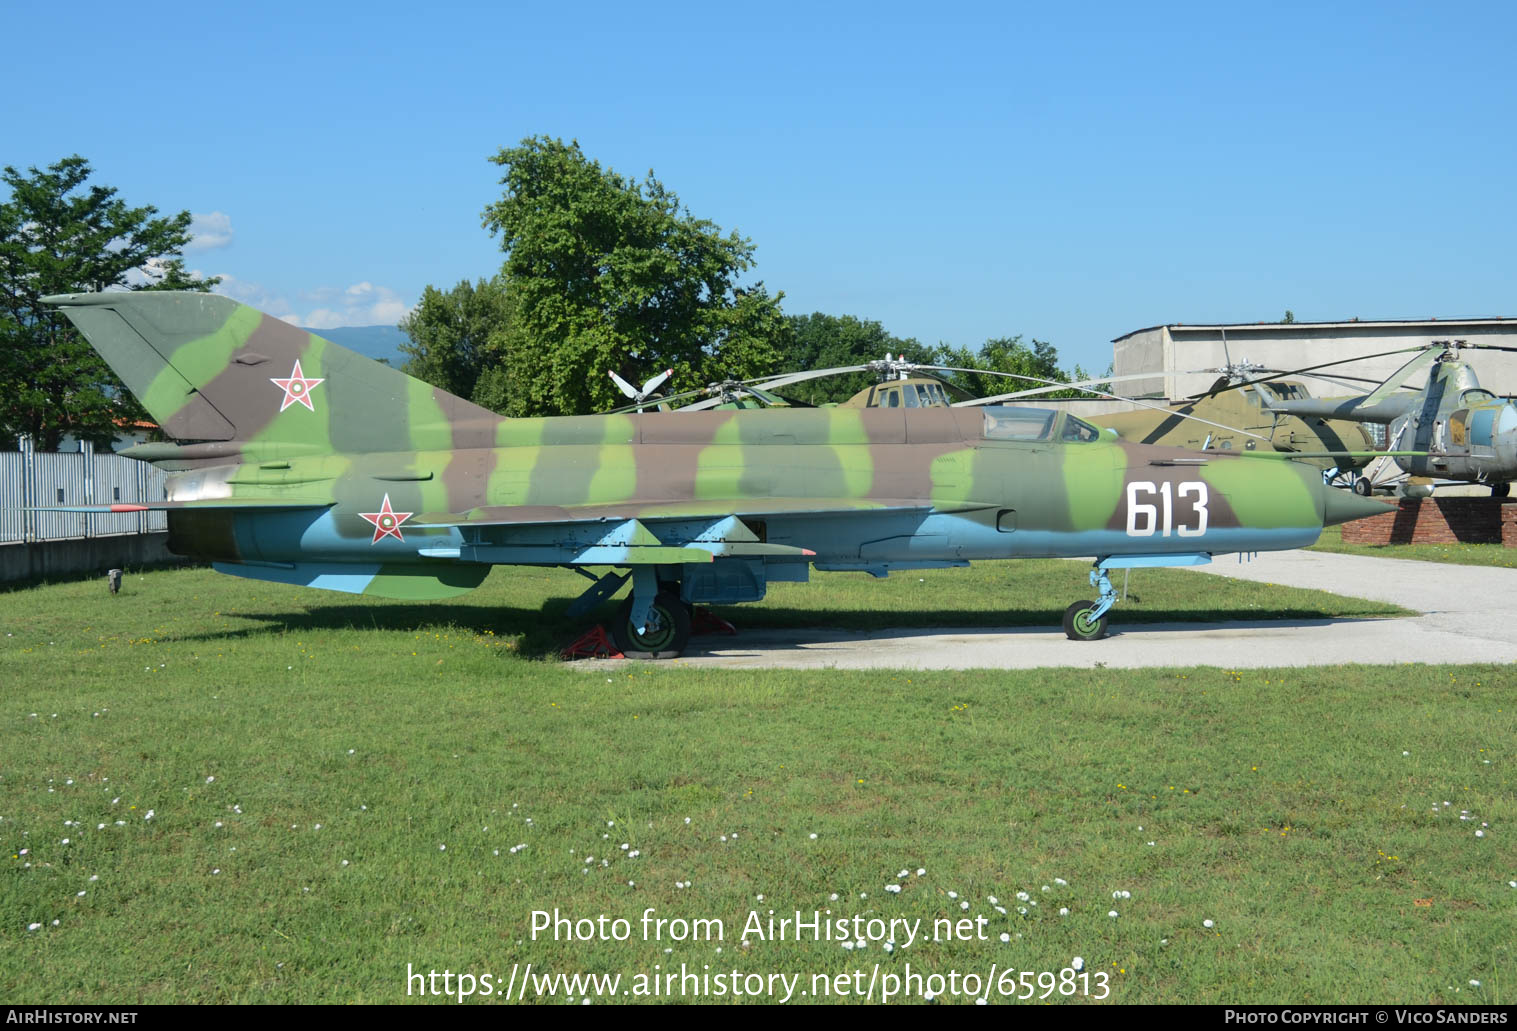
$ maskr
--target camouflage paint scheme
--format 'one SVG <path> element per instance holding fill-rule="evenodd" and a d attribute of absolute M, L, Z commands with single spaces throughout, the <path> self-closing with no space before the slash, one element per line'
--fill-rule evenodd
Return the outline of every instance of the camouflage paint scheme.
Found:
<path fill-rule="evenodd" d="M 506 419 L 225 297 L 144 291 L 49 298 L 65 312 L 178 444 L 144 444 L 125 452 L 168 469 L 171 547 L 236 575 L 397 598 L 443 598 L 478 586 L 492 564 L 610 566 L 631 570 L 638 627 L 657 591 L 677 582 L 684 602 L 756 600 L 769 580 L 806 580 L 810 566 L 872 572 L 1032 556 L 1095 556 L 1103 566 L 1195 563 L 1217 553 L 1297 548 L 1314 542 L 1323 525 L 1382 511 L 1383 506 L 1324 488 L 1317 469 L 1291 462 L 1154 447 L 1099 434 L 1084 442 L 1060 439 L 1078 423 L 1050 413 L 1048 440 L 986 439 L 996 409 L 781 409 Z"/>

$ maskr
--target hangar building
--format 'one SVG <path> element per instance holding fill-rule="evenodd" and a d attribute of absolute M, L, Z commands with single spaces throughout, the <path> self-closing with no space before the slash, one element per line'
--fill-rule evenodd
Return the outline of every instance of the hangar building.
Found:
<path fill-rule="evenodd" d="M 1264 323 L 1213 325 L 1162 325 L 1134 331 L 1114 340 L 1114 376 L 1138 375 L 1142 378 L 1120 381 L 1113 386 L 1118 393 L 1139 398 L 1179 399 L 1202 392 L 1218 378 L 1215 372 L 1198 371 L 1244 361 L 1278 370 L 1290 370 L 1356 356 L 1377 354 L 1449 339 L 1517 348 L 1517 319 L 1495 318 L 1410 321 L 1375 321 Z M 1469 350 L 1461 355 L 1476 370 L 1482 386 L 1504 396 L 1517 395 L 1517 353 Z M 1322 371 L 1323 378 L 1337 374 L 1382 381 L 1415 355 L 1410 353 L 1374 358 Z M 1301 376 L 1316 397 L 1345 396 L 1373 389 L 1374 384 Z M 1408 385 L 1416 388 L 1426 382 L 1426 373 L 1417 373 Z"/>

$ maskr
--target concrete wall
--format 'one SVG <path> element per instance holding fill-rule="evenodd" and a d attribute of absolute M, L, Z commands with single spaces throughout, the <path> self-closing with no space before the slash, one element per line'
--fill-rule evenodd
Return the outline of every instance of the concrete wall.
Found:
<path fill-rule="evenodd" d="M 0 546 L 0 582 L 9 582 L 69 577 L 85 573 L 97 573 L 102 576 L 111 568 L 133 568 L 148 565 L 182 563 L 186 560 L 169 552 L 166 548 L 168 533 L 160 532 L 137 535 L 121 535 L 83 539 L 11 544 Z"/>
<path fill-rule="evenodd" d="M 1155 373 L 1152 378 L 1119 381 L 1113 384 L 1113 392 L 1135 397 L 1166 397 L 1167 382 L 1163 374 L 1167 367 L 1167 339 L 1166 327 L 1158 327 L 1129 334 L 1114 341 L 1113 373 L 1116 377 L 1144 373 Z"/>

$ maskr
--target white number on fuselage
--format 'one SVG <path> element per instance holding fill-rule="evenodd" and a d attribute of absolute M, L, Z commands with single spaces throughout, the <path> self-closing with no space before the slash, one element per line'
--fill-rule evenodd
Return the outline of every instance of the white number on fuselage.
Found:
<path fill-rule="evenodd" d="M 1164 536 L 1196 537 L 1206 533 L 1208 521 L 1208 488 L 1203 481 L 1180 482 L 1177 489 L 1168 481 L 1158 484 L 1148 481 L 1136 481 L 1127 484 L 1127 535 L 1135 537 Z M 1191 496 L 1193 523 L 1182 522 L 1175 526 L 1174 504 L 1176 495 L 1182 501 Z M 1156 503 L 1139 499 L 1150 496 Z"/>

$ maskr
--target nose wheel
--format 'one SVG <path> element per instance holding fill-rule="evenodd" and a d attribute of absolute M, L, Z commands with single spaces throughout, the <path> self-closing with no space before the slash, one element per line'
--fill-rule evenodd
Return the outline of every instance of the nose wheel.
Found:
<path fill-rule="evenodd" d="M 1093 616 L 1099 603 L 1091 601 L 1076 601 L 1066 609 L 1063 618 L 1063 629 L 1069 639 L 1080 641 L 1101 639 L 1107 635 L 1108 618 L 1106 612 Z"/>
<path fill-rule="evenodd" d="M 1107 614 L 1117 599 L 1117 594 L 1110 582 L 1105 568 L 1098 564 L 1089 574 L 1090 584 L 1100 590 L 1100 598 L 1095 601 L 1076 601 L 1066 609 L 1063 618 L 1063 629 L 1069 639 L 1079 641 L 1090 641 L 1102 639 L 1107 635 L 1108 627 Z"/>

